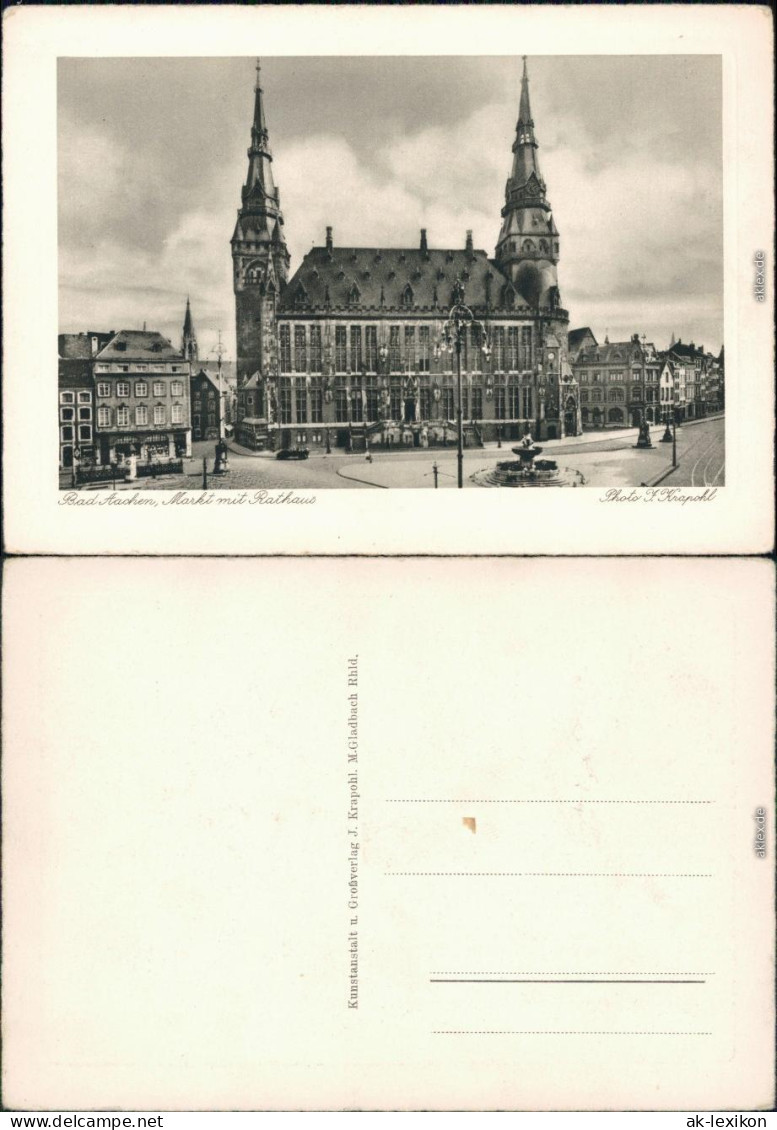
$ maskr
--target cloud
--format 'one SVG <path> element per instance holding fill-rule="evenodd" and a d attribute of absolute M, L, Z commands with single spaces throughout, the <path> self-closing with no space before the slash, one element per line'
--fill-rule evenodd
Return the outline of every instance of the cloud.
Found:
<path fill-rule="evenodd" d="M 655 157 L 646 160 L 640 150 L 623 154 L 619 163 L 606 165 L 594 172 L 586 168 L 585 157 L 575 153 L 557 151 L 547 156 L 545 167 L 561 237 L 561 292 L 574 324 L 593 324 L 595 311 L 605 315 L 610 326 L 618 323 L 625 337 L 634 331 L 658 338 L 667 325 L 668 313 L 674 309 L 674 321 L 693 335 L 692 317 L 704 319 L 708 338 L 722 339 L 722 202 L 719 171 L 707 162 L 673 164 Z"/>
<path fill-rule="evenodd" d="M 359 246 L 402 245 L 417 228 L 420 200 L 417 193 L 394 177 L 385 177 L 363 165 L 348 142 L 335 135 L 320 135 L 278 151 L 276 167 L 286 225 L 286 232 L 293 258 L 293 270 L 310 245 L 323 243 L 326 225 L 334 226 L 336 241 L 343 246 Z"/>
<path fill-rule="evenodd" d="M 538 118 L 539 156 L 561 237 L 560 286 L 573 325 L 590 324 L 598 335 L 625 336 L 638 331 L 658 340 L 672 332 L 717 344 L 722 335 L 722 224 L 721 171 L 715 151 L 683 154 L 662 144 L 666 123 L 662 118 L 633 134 L 591 135 L 576 107 Z M 245 170 L 244 149 L 229 162 L 213 162 L 207 154 L 192 154 L 188 175 L 182 177 L 180 158 L 169 168 L 162 145 L 137 153 L 104 123 L 63 112 L 60 127 L 60 318 L 63 329 L 135 327 L 145 322 L 178 340 L 186 293 L 190 293 L 202 352 L 208 352 L 220 327 L 231 352 L 235 339 L 229 242 Z M 475 245 L 494 254 L 515 126 L 515 100 L 506 96 L 454 121 L 426 125 L 394 135 L 384 130 L 373 147 L 352 144 L 332 129 L 320 129 L 287 143 L 273 136 L 276 181 L 279 185 L 293 272 L 311 245 L 321 245 L 328 224 L 340 246 L 416 246 L 423 226 L 433 247 L 463 247 L 466 230 L 473 229 Z"/>

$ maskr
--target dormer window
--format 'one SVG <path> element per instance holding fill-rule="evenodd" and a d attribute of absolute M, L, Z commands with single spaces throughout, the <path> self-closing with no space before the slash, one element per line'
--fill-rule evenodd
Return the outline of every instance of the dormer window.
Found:
<path fill-rule="evenodd" d="M 348 292 L 348 303 L 351 305 L 357 305 L 360 300 L 360 292 L 358 287 L 353 283 Z"/>
<path fill-rule="evenodd" d="M 115 349 L 118 351 L 126 351 L 127 347 L 127 343 L 124 341 L 119 341 L 115 343 Z"/>
<path fill-rule="evenodd" d="M 413 291 L 409 283 L 404 289 L 401 296 L 401 304 L 406 307 L 410 307 L 413 305 L 414 297 Z"/>

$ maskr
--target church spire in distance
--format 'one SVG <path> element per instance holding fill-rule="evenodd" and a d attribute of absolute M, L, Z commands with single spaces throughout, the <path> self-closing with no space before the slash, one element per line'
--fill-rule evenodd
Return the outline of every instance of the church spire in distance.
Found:
<path fill-rule="evenodd" d="M 195 363 L 198 359 L 198 346 L 191 313 L 190 302 L 188 294 L 187 297 L 185 315 L 182 336 L 182 353 L 187 360 Z"/>

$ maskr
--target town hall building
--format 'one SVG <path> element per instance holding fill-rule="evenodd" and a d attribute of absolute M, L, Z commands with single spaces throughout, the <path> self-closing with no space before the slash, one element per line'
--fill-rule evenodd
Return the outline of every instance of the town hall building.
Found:
<path fill-rule="evenodd" d="M 455 442 L 457 403 L 456 355 L 438 348 L 450 307 L 463 301 L 479 323 L 469 327 L 462 344 L 462 410 L 465 444 L 472 446 L 494 439 L 518 439 L 529 429 L 538 440 L 581 434 L 579 394 L 567 353 L 568 313 L 562 308 L 558 282 L 559 237 L 540 166 L 524 58 L 519 114 L 494 257 L 475 247 L 469 231 L 458 248 L 435 249 L 421 229 L 416 247 L 338 247 L 332 226 L 327 228 L 324 245 L 311 248 L 292 275 L 279 192 L 275 182 L 258 65 L 247 173 L 231 243 L 237 331 L 237 442 L 252 448 L 312 447 L 429 446 Z"/>

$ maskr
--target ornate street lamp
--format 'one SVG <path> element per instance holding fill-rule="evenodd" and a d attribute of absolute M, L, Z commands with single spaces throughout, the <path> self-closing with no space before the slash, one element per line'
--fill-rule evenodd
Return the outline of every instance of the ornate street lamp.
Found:
<path fill-rule="evenodd" d="M 535 380 L 537 391 L 537 409 L 538 413 L 535 428 L 535 433 L 538 437 L 542 437 L 542 423 L 545 418 L 545 379 L 543 373 L 543 367 L 541 362 L 537 362 L 535 369 Z"/>
<path fill-rule="evenodd" d="M 491 349 L 488 341 L 485 327 L 474 315 L 471 309 L 463 304 L 463 288 L 458 284 L 455 293 L 455 301 L 442 328 L 441 337 L 434 347 L 434 355 L 437 360 L 445 353 L 456 352 L 457 364 L 457 487 L 463 488 L 463 441 L 461 353 L 464 336 L 470 326 L 477 327 L 480 332 L 482 340 L 481 349 L 486 360 L 490 357 Z"/>

